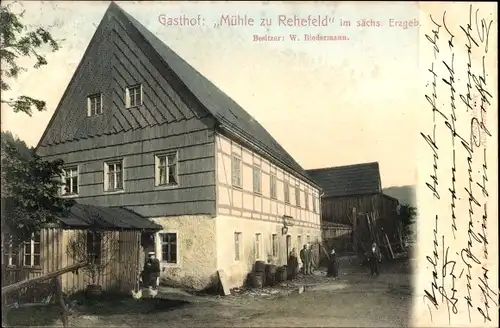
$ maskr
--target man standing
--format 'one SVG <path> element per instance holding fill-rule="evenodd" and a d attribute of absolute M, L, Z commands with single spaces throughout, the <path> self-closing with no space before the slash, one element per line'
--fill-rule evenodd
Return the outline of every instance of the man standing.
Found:
<path fill-rule="evenodd" d="M 159 261 L 155 256 L 155 252 L 149 252 L 148 255 L 148 260 L 146 261 L 145 270 L 145 274 L 148 280 L 148 286 L 150 286 L 155 290 L 157 289 L 159 274 L 160 276 L 160 265 Z"/>
<path fill-rule="evenodd" d="M 371 248 L 371 253 L 369 258 L 369 262 L 370 266 L 371 276 L 375 275 L 379 276 L 379 261 L 381 261 L 381 253 L 379 248 L 375 241 L 374 243 L 373 241 Z"/>
<path fill-rule="evenodd" d="M 303 270 L 305 275 L 307 275 L 311 273 L 311 267 L 310 269 L 311 261 L 311 255 L 310 250 L 309 250 L 307 245 L 304 245 L 302 250 L 300 252 L 300 256 L 303 266 Z"/>

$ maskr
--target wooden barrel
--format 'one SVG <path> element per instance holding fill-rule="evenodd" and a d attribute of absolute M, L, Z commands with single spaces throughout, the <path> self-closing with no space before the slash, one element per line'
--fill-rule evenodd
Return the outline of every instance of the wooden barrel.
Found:
<path fill-rule="evenodd" d="M 287 280 L 287 267 L 285 266 L 281 266 L 283 267 L 279 267 L 276 272 L 275 279 L 276 282 L 282 282 Z"/>
<path fill-rule="evenodd" d="M 275 274 L 277 269 L 275 265 L 269 264 L 267 264 L 266 267 L 266 272 L 270 273 L 271 274 Z"/>
<path fill-rule="evenodd" d="M 263 274 L 260 272 L 255 272 L 250 274 L 250 284 L 252 288 L 262 288 L 263 286 Z"/>
<path fill-rule="evenodd" d="M 266 268 L 266 265 L 264 261 L 256 261 L 254 265 L 254 271 L 257 272 L 264 272 Z"/>

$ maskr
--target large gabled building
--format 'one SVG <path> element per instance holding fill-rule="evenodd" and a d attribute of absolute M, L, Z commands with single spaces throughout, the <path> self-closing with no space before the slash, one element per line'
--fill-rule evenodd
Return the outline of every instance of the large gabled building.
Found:
<path fill-rule="evenodd" d="M 291 248 L 320 239 L 320 189 L 301 167 L 259 123 L 234 101 L 191 66 L 136 20 L 113 3 L 108 8 L 37 147 L 38 153 L 46 159 L 64 159 L 66 187 L 61 191 L 63 197 L 74 197 L 78 203 L 106 207 L 123 207 L 161 225 L 163 230 L 152 235 L 153 246 L 162 264 L 162 276 L 196 288 L 203 288 L 209 285 L 219 270 L 225 270 L 230 288 L 241 285 L 256 259 L 284 265 Z"/>

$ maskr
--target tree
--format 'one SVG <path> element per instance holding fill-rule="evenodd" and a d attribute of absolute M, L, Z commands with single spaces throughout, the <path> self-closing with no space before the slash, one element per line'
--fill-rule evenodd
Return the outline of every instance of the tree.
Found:
<path fill-rule="evenodd" d="M 409 204 L 402 204 L 404 205 L 400 205 L 398 215 L 401 221 L 402 225 L 403 232 L 403 236 L 405 240 L 412 235 L 412 226 L 415 222 L 415 221 L 417 214 L 417 209 L 411 205 Z"/>
<path fill-rule="evenodd" d="M 47 64 L 47 60 L 42 53 L 44 47 L 47 46 L 54 52 L 59 50 L 61 40 L 54 40 L 49 32 L 41 26 L 33 30 L 28 29 L 21 21 L 25 11 L 19 3 L 16 2 L 8 5 L 0 4 L 0 42 L 1 76 L 0 85 L 2 93 L 9 90 L 8 79 L 16 79 L 20 73 L 26 71 L 27 69 L 18 65 L 16 61 L 21 57 L 30 57 L 35 59 L 36 61 L 33 67 L 37 69 Z M 1 102 L 11 107 L 16 112 L 23 112 L 31 116 L 33 105 L 37 110 L 42 111 L 46 109 L 46 102 L 26 95 L 22 95 L 15 99 L 1 100 Z M 17 11 L 13 4 L 17 4 L 20 8 Z"/>
<path fill-rule="evenodd" d="M 14 245 L 29 240 L 34 232 L 39 231 L 45 224 L 54 222 L 55 217 L 73 205 L 73 201 L 58 197 L 58 191 L 62 184 L 60 177 L 63 172 L 63 160 L 46 161 L 36 154 L 33 149 L 28 148 L 24 142 L 14 137 L 10 133 L 2 132 L 1 149 L 2 182 L 1 187 L 2 217 L 2 226 L 6 227 L 13 239 Z"/>
<path fill-rule="evenodd" d="M 106 274 L 110 274 L 108 269 L 110 264 L 119 261 L 117 257 L 119 249 L 117 234 L 112 231 L 105 231 L 92 227 L 86 231 L 77 231 L 73 237 L 68 242 L 67 253 L 76 263 L 81 262 L 87 262 L 87 265 L 81 268 L 87 278 L 87 284 L 100 287 Z"/>

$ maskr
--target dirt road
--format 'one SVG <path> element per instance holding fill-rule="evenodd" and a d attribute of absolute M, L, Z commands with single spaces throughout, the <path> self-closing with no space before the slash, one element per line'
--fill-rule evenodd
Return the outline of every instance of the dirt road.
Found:
<path fill-rule="evenodd" d="M 198 297 L 186 294 L 163 293 L 162 299 L 148 299 L 137 301 L 129 297 L 92 306 L 77 307 L 70 320 L 70 325 L 74 327 L 196 327 L 300 327 L 310 326 L 343 327 L 404 327 L 408 325 L 411 303 L 410 275 L 407 270 L 400 270 L 397 263 L 382 267 L 382 273 L 379 277 L 371 278 L 365 268 L 341 268 L 342 275 L 336 280 L 327 279 L 323 272 L 297 281 L 306 287 L 303 293 L 261 295 L 262 292 L 221 297 Z M 58 308 L 54 307 L 53 319 L 47 318 L 49 311 L 45 309 L 39 309 L 39 313 L 22 313 L 14 310 L 12 314 L 18 319 L 11 323 L 17 325 L 60 326 Z M 43 314 L 46 318 L 42 322 L 33 320 Z"/>
<path fill-rule="evenodd" d="M 247 295 L 232 296 L 221 298 L 199 298 L 189 304 L 178 304 L 167 311 L 162 311 L 159 303 L 148 313 L 130 313 L 99 315 L 98 320 L 85 320 L 85 318 L 75 318 L 71 324 L 75 326 L 101 326 L 105 325 L 120 326 L 159 326 L 192 327 L 196 326 L 239 327 L 292 327 L 296 326 L 365 327 L 402 327 L 407 326 L 411 309 L 411 298 L 410 277 L 408 273 L 400 272 L 394 268 L 386 268 L 379 277 L 372 278 L 363 270 L 356 269 L 334 281 L 326 281 L 321 276 L 300 294 L 296 293 L 285 296 L 278 295 L 267 297 Z"/>

